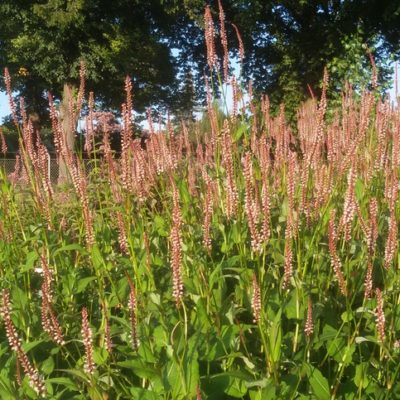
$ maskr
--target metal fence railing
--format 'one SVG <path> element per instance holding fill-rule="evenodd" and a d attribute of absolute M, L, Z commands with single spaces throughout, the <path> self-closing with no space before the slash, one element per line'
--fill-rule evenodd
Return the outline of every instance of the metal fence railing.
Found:
<path fill-rule="evenodd" d="M 15 158 L 0 158 L 0 168 L 6 176 L 12 175 L 15 171 L 16 166 L 16 162 L 17 162 Z M 48 160 L 48 170 L 49 178 L 52 183 L 57 183 L 59 174 L 59 165 L 57 159 L 49 157 Z M 87 174 L 92 170 L 92 164 L 90 159 L 83 159 L 83 164 L 85 167 Z"/>
<path fill-rule="evenodd" d="M 14 159 L 6 159 L 2 158 L 4 159 L 0 159 L 0 168 L 4 171 L 6 175 L 8 175 L 14 172 L 15 168 L 16 160 Z"/>
<path fill-rule="evenodd" d="M 0 167 L 3 171 L 6 176 L 10 176 L 11 175 L 15 172 L 16 166 L 16 162 L 17 162 L 15 158 L 0 158 Z M 54 158 L 50 158 L 49 156 L 48 161 L 48 168 L 49 178 L 51 182 L 57 182 L 59 172 L 59 168 L 57 160 Z"/>

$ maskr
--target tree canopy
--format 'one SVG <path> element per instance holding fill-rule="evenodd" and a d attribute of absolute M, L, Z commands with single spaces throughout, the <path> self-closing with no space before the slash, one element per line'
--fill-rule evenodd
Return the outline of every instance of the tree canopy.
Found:
<path fill-rule="evenodd" d="M 17 88 L 28 100 L 28 104 L 39 113 L 45 110 L 44 90 L 49 90 L 61 98 L 64 83 L 76 86 L 79 79 L 79 65 L 82 60 L 86 65 L 88 89 L 95 91 L 96 97 L 106 106 L 117 109 L 123 100 L 123 83 L 125 75 L 131 75 L 134 84 L 135 108 L 140 111 L 152 103 L 163 104 L 175 110 L 193 107 L 193 85 L 204 85 L 203 76 L 207 68 L 203 27 L 204 0 L 115 0 L 111 2 L 107 0 L 3 0 L 0 5 L 0 16 L 2 23 L 0 34 L 0 67 L 8 66 Z M 277 105 L 283 101 L 290 107 L 294 107 L 307 96 L 310 88 L 317 93 L 325 65 L 334 80 L 333 88 L 340 89 L 339 81 L 347 80 L 365 83 L 369 64 L 368 52 L 373 53 L 379 72 L 379 77 L 384 89 L 390 77 L 389 58 L 398 59 L 400 54 L 400 2 L 391 0 L 235 0 L 222 2 L 226 15 L 228 44 L 232 54 L 237 54 L 237 37 L 231 22 L 239 28 L 246 51 L 243 72 L 245 79 L 252 79 L 256 89 L 269 95 L 272 103 Z M 218 1 L 211 2 L 215 23 L 218 18 Z M 218 44 L 217 50 L 221 55 L 222 49 Z"/>
<path fill-rule="evenodd" d="M 398 59 L 400 54 L 400 1 L 354 0 L 278 0 L 237 0 L 226 4 L 227 19 L 236 23 L 240 28 L 246 51 L 244 71 L 247 78 L 252 78 L 256 89 L 269 94 L 273 104 L 278 104 L 284 101 L 286 105 L 295 106 L 309 94 L 309 86 L 318 94 L 319 85 L 322 79 L 324 67 L 328 67 L 333 83 L 333 88 L 340 89 L 340 84 L 347 80 L 354 84 L 358 83 L 361 85 L 366 83 L 366 74 L 370 75 L 370 62 L 368 52 L 372 53 L 378 67 L 379 78 L 384 90 L 391 76 L 388 62 L 392 59 Z"/>
<path fill-rule="evenodd" d="M 134 82 L 135 96 L 135 106 L 140 110 L 151 102 L 164 103 L 170 101 L 172 87 L 175 81 L 176 67 L 169 47 L 173 14 L 159 1 L 116 0 L 111 2 L 106 0 L 3 0 L 0 6 L 0 17 L 3 25 L 0 38 L 0 63 L 2 67 L 8 66 L 17 89 L 28 98 L 31 105 L 41 101 L 44 90 L 49 90 L 60 97 L 65 82 L 76 86 L 79 80 L 79 67 L 82 60 L 85 64 L 88 89 L 95 91 L 96 95 L 105 105 L 118 108 L 123 100 L 123 87 L 125 75 L 130 75 Z"/>

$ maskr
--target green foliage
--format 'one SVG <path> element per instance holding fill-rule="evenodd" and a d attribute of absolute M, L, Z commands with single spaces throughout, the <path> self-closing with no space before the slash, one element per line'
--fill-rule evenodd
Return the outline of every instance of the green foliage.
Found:
<path fill-rule="evenodd" d="M 347 175 L 337 173 L 324 203 L 313 210 L 309 218 L 298 211 L 298 232 L 293 238 L 293 273 L 286 289 L 282 288 L 286 258 L 285 233 L 291 211 L 286 186 L 286 161 L 268 177 L 271 198 L 270 209 L 271 236 L 259 252 L 253 251 L 244 200 L 246 184 L 239 161 L 248 147 L 251 129 L 246 120 L 230 126 L 233 143 L 234 173 L 239 195 L 239 209 L 232 220 L 225 216 L 226 169 L 216 160 L 204 170 L 214 180 L 219 196 L 215 198 L 210 227 L 212 244 L 210 253 L 203 246 L 204 203 L 207 185 L 201 176 L 204 166 L 184 157 L 176 170 L 171 170 L 178 188 L 181 213 L 183 299 L 178 309 L 172 294 L 171 250 L 172 204 L 169 174 L 159 173 L 145 201 L 125 189 L 119 181 L 113 182 L 123 193 L 122 201 L 116 205 L 112 187 L 102 174 L 109 167 L 94 168 L 88 177 L 89 200 L 93 214 L 96 243 L 90 247 L 85 242 L 85 216 L 80 199 L 67 187 L 58 187 L 50 205 L 51 230 L 34 190 L 2 180 L 1 197 L 0 266 L 1 288 L 10 288 L 12 321 L 22 341 L 23 350 L 44 379 L 49 399 L 102 399 L 109 398 L 178 399 L 195 398 L 198 391 L 207 399 L 267 399 L 396 398 L 398 390 L 399 356 L 397 331 L 400 327 L 398 300 L 400 292 L 397 267 L 383 270 L 388 209 L 383 193 L 385 189 L 384 170 L 375 170 L 369 179 L 360 174 L 354 185 L 354 196 L 359 207 L 359 216 L 353 219 L 350 241 L 339 238 L 337 248 L 350 296 L 342 296 L 335 278 L 327 242 L 330 211 L 334 209 L 340 214 L 347 189 Z M 376 325 L 376 299 L 364 299 L 364 283 L 368 253 L 362 225 L 369 219 L 369 204 L 372 197 L 378 199 L 378 235 L 374 258 L 373 283 L 384 289 L 385 339 L 380 341 Z M 0 392 L 2 398 L 38 398 L 22 371 L 21 386 L 15 379 L 17 358 L 9 346 L 3 325 L 0 329 Z M 66 341 L 64 346 L 56 345 L 43 329 L 41 319 L 43 274 L 40 257 L 45 257 L 52 272 L 52 306 Z M 84 306 L 88 309 L 93 339 L 93 358 L 96 368 L 92 376 L 84 371 L 85 350 L 82 343 L 81 311 Z M 132 345 L 132 323 L 129 305 L 128 275 L 136 287 L 136 326 L 139 343 L 137 351 Z M 128 253 L 121 252 L 119 230 L 115 218 L 115 211 L 121 211 L 126 230 Z M 254 322 L 253 273 L 260 286 L 261 306 L 259 322 Z M 372 114 L 368 132 L 369 154 L 373 154 L 378 139 Z M 256 152 L 253 156 L 254 182 L 258 187 L 263 171 Z M 308 300 L 311 300 L 313 333 L 306 336 Z M 295 194 L 296 211 L 302 197 L 300 181 L 296 179 Z M 190 184 L 190 168 L 196 168 L 195 195 Z M 317 169 L 309 177 L 309 189 L 315 188 Z M 106 324 L 113 344 L 112 350 L 106 348 Z M 322 152 L 318 168 L 325 168 L 327 162 Z M 278 128 L 267 133 L 274 136 L 281 132 Z M 361 163 L 365 150 L 358 148 Z"/>
<path fill-rule="evenodd" d="M 77 83 L 79 76 L 79 65 L 82 60 L 87 64 L 88 89 L 94 91 L 105 107 L 118 108 L 123 99 L 122 82 L 125 75 L 133 76 L 136 109 L 141 112 L 150 104 L 167 106 L 177 112 L 179 116 L 189 116 L 197 100 L 192 87 L 202 88 L 204 72 L 207 68 L 203 27 L 204 2 L 199 0 L 133 2 L 122 0 L 110 2 L 105 0 L 41 1 L 24 1 L 4 0 L 0 6 L 0 17 L 3 22 L 0 34 L 0 67 L 8 66 L 13 74 L 18 89 L 27 99 L 28 106 L 39 114 L 43 122 L 45 103 L 42 91 L 49 90 L 60 97 L 64 82 Z M 256 89 L 269 95 L 275 110 L 283 102 L 291 119 L 300 102 L 309 97 L 309 86 L 318 96 L 324 67 L 328 66 L 337 94 L 346 79 L 361 87 L 367 83 L 370 72 L 369 59 L 366 49 L 370 49 L 378 67 L 381 93 L 386 90 L 391 78 L 390 59 L 398 59 L 400 39 L 396 17 L 400 11 L 396 2 L 381 3 L 375 0 L 366 2 L 342 1 L 323 2 L 311 0 L 303 1 L 240 1 L 224 3 L 230 55 L 237 54 L 238 42 L 231 21 L 239 27 L 246 52 L 243 75 L 246 80 L 252 79 Z M 222 48 L 216 35 L 217 54 L 222 61 Z M 216 26 L 218 18 L 218 8 L 215 3 L 213 11 Z M 202 91 L 196 91 L 197 96 L 203 97 Z M 172 57 L 172 50 L 178 52 Z"/>
<path fill-rule="evenodd" d="M 311 0 L 299 1 L 263 1 L 254 0 L 236 2 L 226 6 L 228 19 L 233 21 L 239 26 L 246 51 L 244 71 L 246 77 L 253 79 L 254 84 L 258 91 L 269 95 L 274 106 L 278 107 L 283 102 L 292 116 L 300 103 L 310 96 L 308 84 L 317 96 L 320 92 L 320 85 L 324 68 L 328 66 L 336 88 L 340 93 L 340 85 L 347 79 L 361 86 L 367 83 L 370 72 L 369 58 L 366 50 L 371 49 L 377 63 L 382 93 L 386 90 L 391 78 L 391 70 L 388 65 L 392 57 L 397 60 L 399 53 L 399 30 L 393 25 L 398 7 L 397 2 L 359 1 L 340 1 L 324 2 Z M 234 37 L 231 44 L 237 48 Z"/>
<path fill-rule="evenodd" d="M 41 111 L 43 91 L 48 90 L 60 98 L 64 82 L 77 85 L 79 81 L 79 66 L 81 61 L 85 62 L 87 72 L 88 88 L 96 93 L 97 98 L 102 100 L 105 106 L 117 109 L 123 100 L 123 92 L 121 83 L 127 74 L 134 78 L 136 108 L 140 111 L 151 102 L 165 103 L 171 95 L 170 86 L 174 81 L 176 71 L 169 48 L 171 37 L 166 27 L 172 22 L 170 15 L 166 13 L 160 5 L 142 2 L 132 5 L 129 1 L 121 0 L 113 2 L 98 0 L 76 0 L 70 1 L 48 0 L 23 2 L 3 1 L 0 6 L 0 18 L 6 22 L 3 26 L 0 43 L 1 54 L 0 63 L 1 68 L 8 66 L 14 78 L 15 88 L 27 97 L 27 104 L 36 111 Z"/>
<path fill-rule="evenodd" d="M 87 167 L 77 156 L 65 160 L 74 179 L 71 185 L 57 186 L 48 182 L 39 143 L 24 132 L 20 150 L 24 168 L 21 175 L 7 177 L 0 169 L 0 290 L 1 314 L 0 341 L 0 397 L 6 399 L 39 398 L 32 385 L 32 370 L 38 372 L 46 387 L 48 399 L 193 399 L 197 397 L 208 399 L 388 399 L 400 397 L 399 304 L 400 292 L 397 241 L 399 215 L 398 188 L 399 165 L 398 110 L 385 106 L 374 93 L 364 92 L 360 99 L 357 88 L 352 96 L 345 92 L 345 103 L 326 111 L 312 101 L 298 113 L 298 131 L 295 137 L 282 114 L 273 119 L 267 109 L 245 110 L 236 116 L 224 114 L 216 102 L 198 125 L 191 123 L 173 136 L 170 131 L 153 134 L 142 147 L 132 140 L 118 158 L 94 156 Z M 68 36 L 69 30 L 81 30 L 91 1 L 64 2 L 52 0 L 32 8 L 34 21 L 46 20 L 45 26 Z M 141 27 L 124 27 L 128 20 L 122 19 L 110 32 L 105 49 L 89 41 L 88 68 L 95 82 L 97 72 L 89 58 L 111 65 L 120 57 L 128 57 L 125 34 Z M 294 40 L 293 51 L 272 69 L 285 87 L 284 96 L 292 108 L 299 99 L 302 74 L 291 67 L 299 54 Z M 342 61 L 335 57 L 329 67 L 339 77 L 366 79 L 364 62 L 353 65 L 350 57 Z M 59 67 L 55 58 L 54 77 L 42 76 L 57 85 L 76 74 L 76 62 Z M 35 50 L 30 41 L 47 32 L 18 36 L 15 52 Z M 364 47 L 360 37 L 349 34 L 342 44 L 360 56 Z M 51 314 L 51 326 L 58 322 L 66 343 L 57 344 L 45 318 Z M 91 335 L 83 334 L 82 309 L 87 310 Z M 291 44 L 280 34 L 274 48 L 282 52 Z M 227 211 L 231 193 L 238 206 L 230 217 Z M 313 11 L 309 1 L 300 1 L 295 9 Z M 125 10 L 125 2 L 108 3 L 112 10 Z M 192 98 L 191 79 L 188 75 L 185 100 Z M 143 42 L 143 53 L 156 51 L 152 43 Z M 4 289 L 10 293 L 10 310 L 6 309 Z M 95 370 L 87 369 L 89 347 Z M 9 3 L 2 4 L 2 12 L 13 13 Z M 171 13 L 178 12 L 174 1 L 167 4 Z M 209 248 L 204 241 L 207 226 L 211 241 Z M 377 213 L 375 222 L 371 205 L 376 199 Z M 180 278 L 184 289 L 181 300 L 178 286 Z M 9 335 L 13 326 L 20 341 Z M 256 2 L 255 13 L 261 10 L 264 3 Z M 18 3 L 24 16 L 26 2 Z M 97 2 L 99 13 L 107 3 Z M 279 8 L 281 17 L 290 18 Z M 373 287 L 366 296 L 369 281 Z M 341 286 L 341 273 L 346 292 Z"/>

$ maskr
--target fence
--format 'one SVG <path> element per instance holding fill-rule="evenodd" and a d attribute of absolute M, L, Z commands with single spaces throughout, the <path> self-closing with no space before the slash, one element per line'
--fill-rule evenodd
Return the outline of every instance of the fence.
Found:
<path fill-rule="evenodd" d="M 49 178 L 52 183 L 57 183 L 58 178 L 59 174 L 59 166 L 56 158 L 48 157 L 48 168 Z M 4 173 L 7 177 L 8 176 L 13 173 L 14 173 L 16 165 L 16 158 L 0 158 L 0 168 Z M 83 159 L 83 164 L 85 167 L 87 174 L 92 170 L 91 159 Z"/>

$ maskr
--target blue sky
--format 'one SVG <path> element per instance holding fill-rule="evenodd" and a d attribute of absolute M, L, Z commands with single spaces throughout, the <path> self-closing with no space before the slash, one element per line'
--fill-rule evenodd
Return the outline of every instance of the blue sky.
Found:
<path fill-rule="evenodd" d="M 7 115 L 10 114 L 9 106 L 8 105 L 8 101 L 5 93 L 4 92 L 0 92 L 0 124 L 2 119 L 2 118 Z"/>

